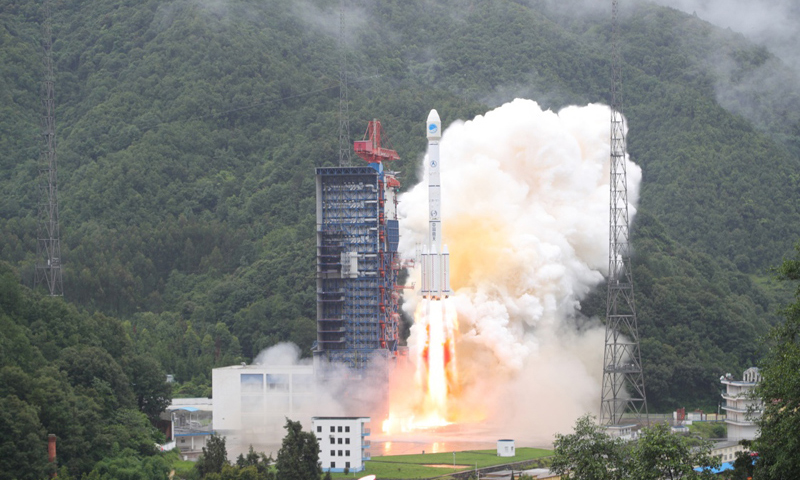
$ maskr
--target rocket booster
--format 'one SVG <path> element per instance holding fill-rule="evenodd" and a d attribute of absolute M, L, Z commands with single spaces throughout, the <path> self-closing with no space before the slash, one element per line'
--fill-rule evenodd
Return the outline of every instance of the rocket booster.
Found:
<path fill-rule="evenodd" d="M 426 123 L 426 129 L 428 141 L 429 193 L 429 230 L 427 244 L 424 248 L 421 256 L 422 270 L 422 292 L 423 298 L 438 299 L 446 298 L 451 294 L 449 278 L 449 253 L 446 245 L 442 246 L 441 213 L 441 195 L 440 172 L 439 142 L 441 138 L 441 122 L 436 109 L 430 111 Z"/>

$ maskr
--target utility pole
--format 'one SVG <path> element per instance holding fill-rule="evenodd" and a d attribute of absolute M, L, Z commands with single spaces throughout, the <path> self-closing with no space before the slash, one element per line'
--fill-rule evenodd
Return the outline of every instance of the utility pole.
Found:
<path fill-rule="evenodd" d="M 58 213 L 56 144 L 55 127 L 54 76 L 52 56 L 52 42 L 51 17 L 49 0 L 44 0 L 43 44 L 44 54 L 44 78 L 42 92 L 42 102 L 43 106 L 42 125 L 43 147 L 39 169 L 40 183 L 40 199 L 38 208 L 39 224 L 37 238 L 37 262 L 35 276 L 35 286 L 42 284 L 46 286 L 50 296 L 63 296 L 60 243 L 60 231 Z"/>
<path fill-rule="evenodd" d="M 610 203 L 609 268 L 600 424 L 605 425 L 618 425 L 626 411 L 634 414 L 640 423 L 648 417 L 644 380 L 642 369 L 631 265 L 626 165 L 626 148 L 624 119 L 622 111 L 622 91 L 621 56 L 619 48 L 618 0 L 612 0 L 612 26 L 611 45 L 612 67 L 611 103 L 610 176 Z"/>
<path fill-rule="evenodd" d="M 339 43 L 340 63 L 339 82 L 340 80 L 339 97 L 339 166 L 350 166 L 352 162 L 348 104 L 347 67 L 347 52 L 345 13 L 346 5 L 346 0 L 340 0 L 340 22 Z"/>

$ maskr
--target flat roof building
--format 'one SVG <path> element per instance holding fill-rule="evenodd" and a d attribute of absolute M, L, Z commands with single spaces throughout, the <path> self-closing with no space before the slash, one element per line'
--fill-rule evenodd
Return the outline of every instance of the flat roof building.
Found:
<path fill-rule="evenodd" d="M 368 450 L 370 442 L 367 438 L 370 434 L 370 429 L 364 426 L 370 421 L 370 417 L 312 417 L 312 429 L 317 439 L 320 449 L 319 458 L 323 471 L 338 472 L 358 472 L 363 471 L 365 467 L 364 462 L 370 459 L 370 454 Z"/>
<path fill-rule="evenodd" d="M 213 410 L 214 426 L 219 433 L 225 435 L 235 432 L 242 434 L 257 434 L 280 440 L 285 433 L 283 429 L 287 418 L 308 422 L 315 397 L 316 386 L 313 365 L 240 365 L 212 369 Z"/>

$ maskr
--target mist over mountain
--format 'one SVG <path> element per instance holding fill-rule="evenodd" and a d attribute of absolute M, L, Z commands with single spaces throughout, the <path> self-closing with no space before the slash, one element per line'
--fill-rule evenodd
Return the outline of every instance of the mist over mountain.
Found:
<path fill-rule="evenodd" d="M 209 386 L 211 368 L 254 358 L 262 349 L 290 340 L 307 356 L 316 337 L 314 167 L 338 164 L 339 1 L 167 0 L 69 1 L 53 2 L 53 55 L 56 71 L 56 112 L 65 297 L 61 300 L 73 315 L 100 316 L 123 331 L 133 350 L 152 359 L 178 380 L 177 393 L 202 395 Z M 776 319 L 774 311 L 787 295 L 770 280 L 769 268 L 780 262 L 800 236 L 800 121 L 796 59 L 779 46 L 793 38 L 789 23 L 798 12 L 789 2 L 766 2 L 765 16 L 753 15 L 746 26 L 722 15 L 721 2 L 674 2 L 665 6 L 640 1 L 622 5 L 620 20 L 624 102 L 630 156 L 643 169 L 638 212 L 633 226 L 634 270 L 644 369 L 651 409 L 717 408 L 719 375 L 751 367 L 764 352 L 758 339 Z M 479 115 L 521 96 L 549 109 L 608 102 L 610 83 L 610 6 L 585 1 L 511 0 L 384 1 L 348 0 L 345 51 L 348 66 L 351 138 L 360 139 L 369 119 L 381 119 L 388 143 L 403 157 L 395 166 L 406 189 L 415 184 L 426 142 L 421 128 L 428 111 L 436 107 L 445 125 Z M 0 259 L 31 305 L 52 305 L 30 290 L 36 257 L 42 18 L 39 1 L 0 2 Z M 0 367 L 19 368 L 34 376 L 50 361 L 58 370 L 59 348 L 43 341 L 37 315 L 34 307 L 3 310 L 17 333 L 0 332 L 0 339 L 10 345 L 22 342 L 45 352 L 46 361 L 23 363 L 7 355 Z M 602 285 L 581 304 L 582 315 L 603 319 L 605 295 Z M 91 463 L 75 461 L 74 471 L 90 471 Z"/>

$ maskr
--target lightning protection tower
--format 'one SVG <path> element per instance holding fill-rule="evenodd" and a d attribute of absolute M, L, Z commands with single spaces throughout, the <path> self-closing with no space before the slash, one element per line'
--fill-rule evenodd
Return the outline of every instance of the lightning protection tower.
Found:
<path fill-rule="evenodd" d="M 600 423 L 608 426 L 619 425 L 625 412 L 631 412 L 641 424 L 642 416 L 647 417 L 647 409 L 644 380 L 642 369 L 631 265 L 626 166 L 626 150 L 624 120 L 622 112 L 621 77 L 621 57 L 619 49 L 618 0 L 612 0 L 612 33 L 611 37 L 612 69 L 611 103 L 610 174 L 610 236 L 608 289 Z"/>
<path fill-rule="evenodd" d="M 339 77 L 340 83 L 339 94 L 339 166 L 350 166 L 352 158 L 351 156 L 350 137 L 348 99 L 347 70 L 345 8 L 345 0 L 340 0 L 340 29 L 339 36 L 340 68 Z"/>
<path fill-rule="evenodd" d="M 43 106 L 42 125 L 43 147 L 39 169 L 40 183 L 40 200 L 38 208 L 39 222 L 37 238 L 37 262 L 35 276 L 35 286 L 42 284 L 46 286 L 50 296 L 59 296 L 63 295 L 57 192 L 56 145 L 55 128 L 54 77 L 52 57 L 52 43 L 51 18 L 49 0 L 44 0 L 43 44 L 44 54 L 44 78 L 42 92 L 42 102 Z"/>

